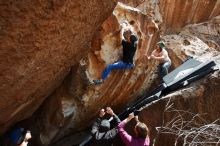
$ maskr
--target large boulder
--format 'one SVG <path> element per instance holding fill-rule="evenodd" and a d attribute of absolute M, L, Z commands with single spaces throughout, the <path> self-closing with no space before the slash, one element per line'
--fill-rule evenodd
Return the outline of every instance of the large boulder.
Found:
<path fill-rule="evenodd" d="M 21 120 L 30 117 L 42 103 L 61 83 L 70 70 L 71 66 L 78 63 L 82 56 L 86 56 L 93 35 L 106 18 L 110 16 L 115 6 L 114 1 L 106 0 L 75 1 L 67 0 L 34 0 L 30 1 L 26 0 L 19 1 L 9 0 L 7 1 L 1 0 L 0 5 L 1 20 L 0 21 L 0 35 L 1 41 L 0 46 L 0 73 L 1 71 L 0 82 L 0 133 L 3 133 L 8 127 Z"/>
<path fill-rule="evenodd" d="M 2 18 L 0 22 L 0 34 L 1 38 L 0 63 L 1 74 L 0 79 L 0 133 L 2 133 L 9 127 L 17 122 L 29 117 L 35 112 L 34 116 L 28 122 L 36 140 L 39 135 L 39 144 L 64 145 L 71 145 L 81 140 L 81 136 L 71 137 L 71 135 L 90 127 L 98 112 L 101 107 L 110 106 L 118 113 L 129 103 L 153 89 L 158 82 L 157 77 L 157 62 L 147 60 L 142 53 L 151 53 L 161 34 L 168 47 L 172 62 L 172 69 L 178 66 L 189 56 L 195 56 L 203 61 L 211 57 L 219 63 L 219 19 L 214 19 L 213 23 L 201 24 L 199 30 L 197 25 L 193 25 L 188 28 L 182 28 L 187 24 L 204 22 L 219 15 L 220 1 L 203 0 L 185 1 L 177 0 L 173 2 L 169 0 L 144 1 L 140 0 L 120 0 L 132 7 L 119 3 L 112 14 L 115 5 L 112 1 L 100 0 L 79 1 L 75 2 L 70 0 L 35 0 L 29 3 L 27 0 L 19 1 L 8 0 L 0 3 L 0 11 Z M 186 89 L 175 93 L 164 98 L 140 113 L 140 119 L 147 123 L 152 130 L 152 139 L 156 134 L 154 127 L 161 126 L 162 116 L 167 99 L 171 97 L 177 106 L 185 110 L 192 108 L 193 112 L 210 112 L 210 122 L 218 116 L 217 103 L 219 72 L 204 80 L 197 82 Z M 105 82 L 98 86 L 90 86 L 89 82 L 100 77 L 105 66 L 120 59 L 121 55 L 120 25 L 124 20 L 128 21 L 139 38 L 138 48 L 135 58 L 135 68 L 128 70 L 113 71 Z M 164 35 L 174 32 L 179 32 L 184 29 L 180 35 Z M 205 102 L 209 102 L 214 108 L 207 107 Z M 207 87 L 208 82 L 212 83 L 211 89 Z M 166 120 L 170 120 L 173 116 L 167 116 Z M 166 142 L 165 138 L 161 138 L 161 142 Z M 206 96 L 210 96 L 210 100 L 206 100 Z M 214 37 L 209 37 L 209 32 Z"/>

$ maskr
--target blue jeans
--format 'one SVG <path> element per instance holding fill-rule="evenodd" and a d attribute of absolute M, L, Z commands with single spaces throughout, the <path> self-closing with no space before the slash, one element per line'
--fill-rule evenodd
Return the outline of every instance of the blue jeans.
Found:
<path fill-rule="evenodd" d="M 105 80 L 111 71 L 115 69 L 130 69 L 134 67 L 134 64 L 128 63 L 126 63 L 122 61 L 118 61 L 118 62 L 108 65 L 105 69 L 102 75 L 102 79 Z"/>
<path fill-rule="evenodd" d="M 159 65 L 159 75 L 161 79 L 161 81 L 163 77 L 168 74 L 169 67 L 171 66 L 171 62 L 169 61 L 166 62 Z"/>

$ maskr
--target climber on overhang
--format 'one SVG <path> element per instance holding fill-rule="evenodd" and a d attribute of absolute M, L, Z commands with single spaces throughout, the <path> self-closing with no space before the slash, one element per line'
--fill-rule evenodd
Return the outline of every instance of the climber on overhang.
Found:
<path fill-rule="evenodd" d="M 171 59 L 170 59 L 164 43 L 165 42 L 162 41 L 158 42 L 155 49 L 151 54 L 149 57 L 148 54 L 144 54 L 149 60 L 152 59 L 158 60 L 159 62 L 159 75 L 161 79 L 161 81 L 163 77 L 168 74 L 168 71 L 171 65 Z"/>
<path fill-rule="evenodd" d="M 115 63 L 108 65 L 105 69 L 102 74 L 102 78 L 97 80 L 93 80 L 93 83 L 97 85 L 98 84 L 100 84 L 104 82 L 104 80 L 106 80 L 111 71 L 117 69 L 132 69 L 134 66 L 133 59 L 137 48 L 138 40 L 137 36 L 132 32 L 131 28 L 128 28 L 128 24 L 124 22 L 122 25 L 121 34 L 122 42 L 121 42 L 123 49 L 123 55 L 122 60 L 119 61 Z"/>

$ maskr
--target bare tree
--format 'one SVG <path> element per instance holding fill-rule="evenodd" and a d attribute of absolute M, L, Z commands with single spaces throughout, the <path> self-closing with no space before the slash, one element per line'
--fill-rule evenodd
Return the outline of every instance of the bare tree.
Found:
<path fill-rule="evenodd" d="M 183 143 L 183 146 L 219 146 L 220 144 L 220 127 L 219 122 L 220 124 L 220 119 L 218 119 L 211 123 L 207 123 L 205 119 L 203 118 L 207 114 L 196 114 L 189 111 L 179 110 L 175 109 L 174 107 L 174 103 L 173 103 L 169 100 L 166 105 L 163 113 L 163 117 L 162 126 L 160 127 L 156 127 L 157 132 L 157 136 L 155 138 L 153 142 L 153 146 L 155 146 L 156 141 L 157 141 L 160 134 L 164 134 L 175 135 L 175 141 L 174 145 L 177 146 L 179 142 Z M 166 122 L 165 119 L 165 115 L 167 114 L 170 113 L 176 116 L 170 121 Z"/>

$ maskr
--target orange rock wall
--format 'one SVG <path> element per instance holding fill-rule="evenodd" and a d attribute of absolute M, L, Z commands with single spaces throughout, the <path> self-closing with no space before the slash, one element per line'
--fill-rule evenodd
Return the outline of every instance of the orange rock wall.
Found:
<path fill-rule="evenodd" d="M 111 106 L 117 113 L 122 109 L 131 101 L 151 90 L 157 81 L 158 83 L 156 70 L 157 62 L 147 60 L 143 57 L 143 53 L 150 53 L 161 34 L 167 34 L 181 30 L 185 25 L 193 23 L 199 23 L 211 19 L 219 14 L 220 0 L 188 0 L 184 1 L 178 0 L 142 1 L 134 0 L 122 1 L 138 9 L 131 8 L 119 3 L 112 15 L 113 8 L 115 7 L 112 1 L 101 0 L 79 1 L 75 2 L 68 0 L 61 1 L 57 0 L 35 0 L 31 2 L 25 1 L 17 1 L 9 0 L 0 3 L 0 35 L 1 39 L 0 62 L 0 133 L 2 133 L 9 127 L 17 122 L 29 117 L 39 108 L 39 110 L 34 114 L 34 118 L 39 119 L 31 126 L 35 129 L 40 142 L 46 145 L 61 139 L 65 136 L 88 128 L 97 115 L 98 110 L 102 107 L 107 106 Z M 132 26 L 139 39 L 138 48 L 135 59 L 135 68 L 131 70 L 127 70 L 113 71 L 104 84 L 97 86 L 90 86 L 88 83 L 95 79 L 100 78 L 102 72 L 107 65 L 120 59 L 121 54 L 120 33 L 120 23 L 125 20 L 133 21 Z M 209 50 L 213 45 L 207 45 L 196 38 L 188 37 L 196 33 L 200 36 L 203 32 L 196 29 L 196 25 L 179 38 L 175 36 L 162 36 L 168 46 L 169 52 L 173 62 L 172 67 L 175 68 L 188 56 L 202 57 L 215 57 L 209 54 Z M 219 74 L 212 76 L 208 79 L 217 89 L 205 88 L 207 81 L 201 82 L 206 91 L 196 95 L 189 94 L 201 87 L 195 83 L 196 88 L 190 89 L 182 95 L 177 95 L 178 99 L 173 101 L 180 107 L 187 109 L 194 107 L 192 111 L 199 112 L 208 112 L 212 113 L 209 118 L 210 120 L 215 119 L 219 112 L 216 107 L 218 107 L 217 97 L 219 84 L 218 83 Z M 140 115 L 140 119 L 144 120 L 152 130 L 152 135 L 155 135 L 155 126 L 160 126 L 165 99 L 143 111 Z M 217 37 L 212 40 L 216 41 L 219 35 L 218 31 L 219 25 L 214 25 L 216 30 L 213 34 L 217 33 Z M 183 40 L 187 38 L 192 45 L 185 46 Z M 159 23 L 160 30 L 154 29 L 155 25 L 154 20 Z M 207 102 L 215 108 L 212 109 L 204 104 Z M 210 31 L 212 30 L 214 24 L 208 24 Z M 161 142 L 169 144 L 165 139 L 161 139 Z M 173 117 L 168 115 L 165 119 L 169 120 Z M 219 46 L 213 48 L 219 51 Z M 218 54 L 215 60 L 219 61 Z M 208 101 L 206 95 L 211 97 Z M 197 47 L 196 44 L 203 44 Z M 205 47 L 208 50 L 201 50 Z M 153 31 L 153 36 L 149 36 Z"/>
<path fill-rule="evenodd" d="M 214 17 L 219 15 L 220 13 L 220 0 L 160 0 L 159 3 L 160 11 L 163 20 L 162 25 L 164 28 L 165 32 L 173 32 L 178 31 L 184 26 L 188 24 L 193 24 L 203 22 L 209 20 Z"/>
<path fill-rule="evenodd" d="M 56 87 L 58 87 L 69 71 L 71 66 L 77 63 L 81 57 L 86 55 L 89 44 L 95 31 L 111 13 L 115 5 L 112 1 L 100 0 L 81 1 L 61 0 L 34 0 L 30 1 L 26 0 L 19 1 L 9 0 L 8 1 L 0 0 L 0 13 L 1 17 L 0 24 L 0 36 L 1 40 L 0 45 L 0 124 L 0 133 L 4 132 L 7 127 L 21 120 L 31 116 L 42 103 L 47 96 L 53 92 Z"/>

